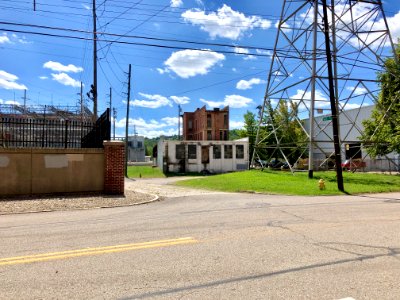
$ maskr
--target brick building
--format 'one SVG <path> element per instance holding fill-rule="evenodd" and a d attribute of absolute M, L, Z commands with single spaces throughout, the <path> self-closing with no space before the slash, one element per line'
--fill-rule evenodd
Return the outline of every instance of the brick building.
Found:
<path fill-rule="evenodd" d="M 227 106 L 222 109 L 216 108 L 212 110 L 207 110 L 205 105 L 201 108 L 199 108 L 193 112 L 185 112 L 183 115 L 183 136 L 184 140 L 212 140 L 223 141 L 229 139 L 229 107 Z"/>

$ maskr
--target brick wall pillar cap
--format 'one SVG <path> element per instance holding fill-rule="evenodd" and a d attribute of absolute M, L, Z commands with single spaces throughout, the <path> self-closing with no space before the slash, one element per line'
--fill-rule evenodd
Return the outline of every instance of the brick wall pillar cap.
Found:
<path fill-rule="evenodd" d="M 106 146 L 120 146 L 125 145 L 125 142 L 123 141 L 103 141 L 103 145 Z"/>

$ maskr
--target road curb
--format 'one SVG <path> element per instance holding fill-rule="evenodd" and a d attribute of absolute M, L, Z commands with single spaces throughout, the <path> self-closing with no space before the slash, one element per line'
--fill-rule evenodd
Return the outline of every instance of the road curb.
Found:
<path fill-rule="evenodd" d="M 147 194 L 153 196 L 153 199 L 141 202 L 135 203 L 130 204 L 120 205 L 102 206 L 88 207 L 65 209 L 40 210 L 36 211 L 13 212 L 7 213 L 1 213 L 0 211 L 0 215 L 16 215 L 25 214 L 42 213 L 53 212 L 58 211 L 56 212 L 63 211 L 77 211 L 81 210 L 102 209 L 111 208 L 126 207 L 135 206 L 149 204 L 155 202 L 161 201 L 161 199 L 158 195 L 152 194 Z"/>

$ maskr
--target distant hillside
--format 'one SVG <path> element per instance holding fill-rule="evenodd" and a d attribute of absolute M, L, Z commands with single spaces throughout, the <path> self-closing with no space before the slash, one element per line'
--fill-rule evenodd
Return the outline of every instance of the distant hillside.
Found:
<path fill-rule="evenodd" d="M 162 136 L 154 138 L 146 138 L 146 136 L 144 141 L 145 149 L 145 155 L 148 156 L 152 156 L 153 151 L 153 147 L 158 143 L 160 139 L 173 140 L 178 140 L 178 136 L 176 135 L 172 135 L 174 136 Z"/>

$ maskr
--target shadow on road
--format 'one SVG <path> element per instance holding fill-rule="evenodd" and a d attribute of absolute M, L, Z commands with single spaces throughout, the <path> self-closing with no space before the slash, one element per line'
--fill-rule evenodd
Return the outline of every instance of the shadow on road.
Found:
<path fill-rule="evenodd" d="M 136 299 L 142 299 L 165 295 L 191 291 L 196 290 L 213 287 L 221 285 L 241 282 L 253 280 L 262 279 L 274 276 L 314 269 L 324 267 L 344 264 L 354 262 L 360 262 L 366 260 L 370 260 L 382 257 L 393 257 L 397 259 L 396 255 L 400 254 L 400 249 L 396 248 L 377 247 L 364 245 L 356 245 L 359 246 L 374 248 L 374 249 L 379 248 L 384 249 L 389 252 L 384 254 L 364 255 L 356 254 L 360 256 L 355 258 L 351 258 L 316 264 L 309 265 L 305 266 L 278 271 L 255 275 L 246 276 L 219 280 L 212 282 L 171 289 L 166 289 L 166 290 L 136 295 L 129 297 L 120 298 L 121 300 Z"/>

